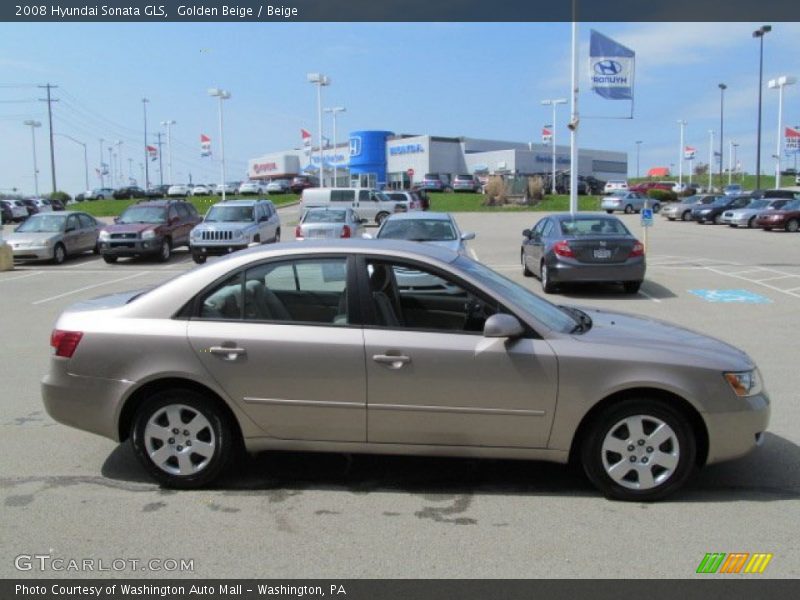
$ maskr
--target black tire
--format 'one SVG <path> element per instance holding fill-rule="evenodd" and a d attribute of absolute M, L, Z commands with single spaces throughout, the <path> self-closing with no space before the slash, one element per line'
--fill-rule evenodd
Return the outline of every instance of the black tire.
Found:
<path fill-rule="evenodd" d="M 691 219 L 691 210 L 687 210 L 682 213 L 681 218 L 682 221 L 690 221 Z"/>
<path fill-rule="evenodd" d="M 113 264 L 117 262 L 118 258 L 117 256 L 111 255 L 103 255 L 103 259 L 106 263 L 111 264 Z"/>
<path fill-rule="evenodd" d="M 770 231 L 774 228 L 770 227 L 764 227 L 763 230 L 766 231 Z"/>
<path fill-rule="evenodd" d="M 642 282 L 638 281 L 627 281 L 623 283 L 624 290 L 626 294 L 634 294 L 638 293 Z"/>
<path fill-rule="evenodd" d="M 206 262 L 207 258 L 205 255 L 193 255 L 193 261 L 197 264 L 203 264 Z"/>
<path fill-rule="evenodd" d="M 613 210 L 610 210 L 606 209 L 606 212 L 609 214 L 613 214 Z"/>
<path fill-rule="evenodd" d="M 99 195 L 94 199 L 99 200 L 104 200 L 105 197 L 101 194 Z"/>
<path fill-rule="evenodd" d="M 172 249 L 171 242 L 169 238 L 164 238 L 158 256 L 158 262 L 168 262 L 171 257 Z"/>
<path fill-rule="evenodd" d="M 747 226 L 749 228 L 754 228 L 755 226 L 755 222 L 756 216 L 752 216 L 748 221 Z"/>
<path fill-rule="evenodd" d="M 207 486 L 219 477 L 231 460 L 237 447 L 234 437 L 234 429 L 226 413 L 205 395 L 189 389 L 175 388 L 157 392 L 145 400 L 138 409 L 134 418 L 130 436 L 134 452 L 149 474 L 164 486 L 182 489 L 193 489 Z M 146 440 L 147 423 L 152 420 L 157 424 L 179 431 L 166 441 L 159 440 L 156 435 Z M 195 467 L 200 466 L 198 471 L 187 474 L 168 472 L 168 468 L 179 469 L 179 463 L 175 457 L 179 452 L 187 457 Z M 168 444 L 175 447 L 170 457 L 159 466 L 151 457 Z M 198 447 L 200 442 L 211 445 L 211 456 L 204 457 L 187 449 L 192 445 L 186 443 L 187 439 Z M 202 416 L 207 425 L 195 432 L 180 429 L 190 423 L 193 417 Z M 172 405 L 177 409 L 173 415 L 181 421 L 174 424 L 164 410 Z M 190 432 L 185 436 L 184 431 Z"/>
<path fill-rule="evenodd" d="M 608 498 L 626 501 L 652 501 L 661 499 L 678 490 L 692 474 L 696 463 L 697 442 L 691 425 L 684 414 L 669 404 L 653 398 L 630 398 L 614 404 L 599 414 L 587 431 L 587 435 L 581 442 L 581 461 L 585 472 L 590 481 Z M 641 471 L 648 468 L 640 466 L 646 456 L 656 456 L 655 449 L 667 453 L 677 453 L 679 459 L 671 472 L 667 469 L 660 471 L 657 464 L 649 467 L 649 472 L 656 479 L 663 477 L 663 481 L 655 481 L 654 486 L 647 489 L 633 489 L 639 482 L 639 476 L 628 478 L 634 471 L 636 464 Z M 643 438 L 624 440 L 632 443 L 618 454 L 610 450 L 603 451 L 603 445 L 609 435 L 623 441 L 626 430 L 629 436 L 632 432 L 624 426 L 618 427 L 623 420 L 641 416 Z M 656 448 L 647 445 L 648 437 L 652 432 L 647 430 L 657 421 L 666 424 L 674 435 Z M 631 468 L 621 480 L 626 481 L 631 487 L 618 483 L 607 473 L 604 460 L 610 465 L 631 463 Z M 623 432 L 623 437 L 611 435 L 613 431 Z M 633 462 L 626 456 L 630 452 Z"/>
<path fill-rule="evenodd" d="M 625 214 L 632 214 L 634 211 L 633 207 L 629 204 L 625 206 L 624 210 Z"/>
<path fill-rule="evenodd" d="M 659 203 L 655 203 L 652 207 L 653 213 L 656 214 L 660 212 L 661 206 Z"/>
<path fill-rule="evenodd" d="M 93 254 L 95 255 L 99 255 L 100 253 L 100 249 L 98 244 L 96 243 L 92 250 Z"/>
<path fill-rule="evenodd" d="M 263 243 L 261 241 L 260 235 L 256 235 L 253 239 L 253 243 L 259 244 Z"/>
<path fill-rule="evenodd" d="M 63 244 L 59 242 L 54 246 L 52 262 L 57 265 L 63 264 L 65 260 L 67 255 L 66 250 Z"/>
<path fill-rule="evenodd" d="M 380 212 L 376 215 L 375 220 L 375 222 L 379 227 L 385 218 L 389 216 L 389 212 Z"/>
<path fill-rule="evenodd" d="M 555 284 L 552 281 L 549 275 L 549 269 L 543 261 L 540 265 L 540 280 L 542 287 L 543 292 L 548 294 L 554 293 L 557 289 Z"/>
<path fill-rule="evenodd" d="M 796 233 L 800 228 L 800 222 L 796 219 L 790 219 L 786 224 L 785 229 L 787 232 Z"/>
<path fill-rule="evenodd" d="M 523 273 L 524 278 L 525 277 L 532 277 L 533 275 L 532 271 L 529 270 L 525 261 L 524 251 L 521 254 L 521 261 Z"/>
<path fill-rule="evenodd" d="M 275 237 L 273 241 L 276 243 L 280 242 L 281 236 L 281 230 L 279 227 L 276 231 L 276 233 Z"/>
<path fill-rule="evenodd" d="M 720 214 L 716 214 L 713 219 L 713 223 L 716 225 L 720 225 L 722 222 L 722 215 Z"/>

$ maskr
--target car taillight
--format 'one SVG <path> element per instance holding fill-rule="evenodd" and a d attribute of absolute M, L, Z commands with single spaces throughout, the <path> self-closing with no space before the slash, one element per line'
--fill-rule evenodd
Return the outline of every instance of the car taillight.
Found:
<path fill-rule="evenodd" d="M 635 241 L 635 242 L 631 251 L 629 257 L 644 256 L 644 246 L 639 241 Z"/>
<path fill-rule="evenodd" d="M 555 253 L 560 256 L 569 257 L 575 257 L 574 253 L 568 242 L 564 240 L 556 242 L 553 247 Z"/>
<path fill-rule="evenodd" d="M 58 330 L 54 330 L 51 335 L 50 345 L 55 349 L 55 356 L 68 358 L 72 357 L 83 335 L 81 332 Z"/>
<path fill-rule="evenodd" d="M 340 237 L 343 238 L 350 238 L 351 236 L 351 230 L 349 226 L 347 225 L 343 225 L 342 232 Z"/>
<path fill-rule="evenodd" d="M 302 237 L 302 233 L 301 226 L 299 225 L 297 225 L 295 229 L 295 237 L 300 238 L 298 237 Z"/>

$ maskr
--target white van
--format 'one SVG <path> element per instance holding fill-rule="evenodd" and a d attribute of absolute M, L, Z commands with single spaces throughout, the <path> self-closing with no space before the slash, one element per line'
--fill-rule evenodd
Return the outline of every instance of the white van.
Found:
<path fill-rule="evenodd" d="M 328 207 L 338 206 L 351 207 L 359 218 L 374 222 L 379 225 L 384 218 L 404 207 L 397 207 L 403 202 L 398 202 L 391 199 L 385 194 L 379 190 L 360 188 L 308 188 L 302 191 L 301 205 L 302 210 L 313 207 Z"/>

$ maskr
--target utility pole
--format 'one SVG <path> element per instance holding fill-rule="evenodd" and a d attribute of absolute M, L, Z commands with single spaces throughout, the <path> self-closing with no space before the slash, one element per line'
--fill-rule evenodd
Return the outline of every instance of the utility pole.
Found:
<path fill-rule="evenodd" d="M 159 173 L 160 185 L 163 186 L 163 173 L 162 150 L 162 143 L 161 138 L 162 134 L 159 130 L 156 135 L 157 135 L 157 142 L 159 162 Z"/>
<path fill-rule="evenodd" d="M 103 163 L 104 159 L 103 156 L 104 138 L 99 138 L 100 146 L 100 153 L 99 155 L 100 159 L 99 170 L 100 184 L 100 188 L 105 188 L 104 172 Z"/>
<path fill-rule="evenodd" d="M 129 157 L 127 160 L 128 160 L 129 166 L 129 180 L 132 185 L 134 182 L 133 169 L 132 165 L 133 163 L 133 159 Z"/>
<path fill-rule="evenodd" d="M 58 87 L 48 83 L 45 85 L 39 85 L 38 87 L 47 90 L 47 99 L 39 99 L 40 101 L 47 102 L 48 108 L 49 131 L 51 163 L 52 189 L 53 194 L 57 191 L 55 164 L 54 141 L 52 115 L 52 103 L 59 101 L 51 97 L 51 89 L 54 89 Z"/>
<path fill-rule="evenodd" d="M 145 183 L 144 188 L 146 190 L 150 188 L 149 179 L 149 157 L 147 147 L 148 147 L 147 140 L 147 112 L 146 107 L 149 100 L 146 98 L 142 98 L 144 121 L 144 160 L 145 174 L 144 179 Z"/>

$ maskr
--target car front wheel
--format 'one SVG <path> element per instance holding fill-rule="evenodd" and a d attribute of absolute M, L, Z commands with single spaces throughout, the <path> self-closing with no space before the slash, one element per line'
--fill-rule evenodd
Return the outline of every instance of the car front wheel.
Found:
<path fill-rule="evenodd" d="M 165 238 L 162 242 L 158 258 L 160 262 L 166 262 L 170 259 L 172 250 L 171 245 L 169 240 Z"/>
<path fill-rule="evenodd" d="M 58 265 L 62 264 L 65 261 L 66 255 L 65 247 L 61 243 L 57 243 L 54 248 L 53 257 L 53 262 Z"/>
<path fill-rule="evenodd" d="M 581 458 L 584 469 L 591 482 L 609 498 L 628 501 L 651 501 L 660 499 L 674 492 L 684 484 L 694 469 L 696 456 L 696 441 L 691 425 L 683 414 L 669 405 L 656 399 L 641 398 L 625 400 L 610 407 L 600 414 L 590 429 L 581 447 Z"/>
<path fill-rule="evenodd" d="M 632 205 L 626 205 L 624 211 L 627 214 L 632 214 L 634 211 Z"/>
<path fill-rule="evenodd" d="M 384 219 L 389 216 L 389 213 L 385 212 L 381 212 L 376 215 L 375 219 L 375 223 L 379 226 L 380 226 Z"/>
<path fill-rule="evenodd" d="M 684 211 L 681 217 L 682 221 L 690 221 L 691 219 L 691 212 L 689 211 Z"/>
<path fill-rule="evenodd" d="M 132 445 L 137 456 L 152 477 L 165 486 L 185 489 L 198 488 L 208 485 L 218 477 L 230 461 L 234 451 L 233 430 L 226 414 L 205 396 L 192 390 L 178 388 L 161 391 L 148 398 L 137 411 L 131 434 Z"/>
<path fill-rule="evenodd" d="M 789 232 L 793 232 L 791 233 L 797 232 L 800 228 L 800 223 L 797 219 L 792 219 L 787 222 L 786 227 L 786 231 Z"/>

